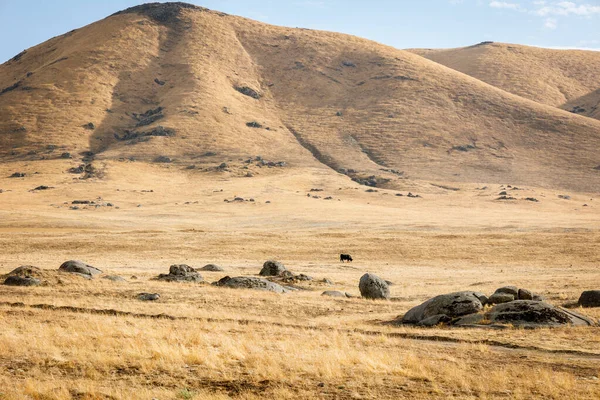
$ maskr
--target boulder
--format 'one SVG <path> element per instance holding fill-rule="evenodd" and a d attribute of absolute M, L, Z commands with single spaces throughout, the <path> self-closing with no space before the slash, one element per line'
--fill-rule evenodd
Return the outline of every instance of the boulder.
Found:
<path fill-rule="evenodd" d="M 170 265 L 169 274 L 160 274 L 156 279 L 169 282 L 201 282 L 205 279 L 193 268 L 187 265 L 183 264 Z"/>
<path fill-rule="evenodd" d="M 438 315 L 445 315 L 451 318 L 455 318 L 470 314 L 477 313 L 484 308 L 481 299 L 485 299 L 484 295 L 478 292 L 464 291 L 447 294 L 437 296 L 408 311 L 402 319 L 402 323 L 409 323 L 416 324 L 430 317 Z"/>
<path fill-rule="evenodd" d="M 526 327 L 550 327 L 566 325 L 583 326 L 595 326 L 595 322 L 589 318 L 576 313 L 544 302 L 525 300 L 517 300 L 512 302 L 498 305 L 491 309 L 487 316 L 491 323 L 496 323 L 511 324 L 515 326 Z"/>
<path fill-rule="evenodd" d="M 160 299 L 160 294 L 156 293 L 141 293 L 136 297 L 140 300 L 145 301 L 155 301 Z"/>
<path fill-rule="evenodd" d="M 10 276 L 33 277 L 41 277 L 42 273 L 41 269 L 37 267 L 29 265 L 25 265 L 17 268 L 12 271 L 8 274 L 6 274 Z"/>
<path fill-rule="evenodd" d="M 514 296 L 514 298 L 517 298 L 519 289 L 517 287 L 513 286 L 507 286 L 499 288 L 494 292 L 497 293 L 503 293 L 510 294 Z"/>
<path fill-rule="evenodd" d="M 59 271 L 78 274 L 85 277 L 90 278 L 94 276 L 102 273 L 102 271 L 90 265 L 86 264 L 81 261 L 75 260 L 70 260 L 65 262 L 59 267 Z"/>
<path fill-rule="evenodd" d="M 208 264 L 206 265 L 199 270 L 206 271 L 217 272 L 221 272 L 225 270 L 221 267 L 217 265 L 213 264 Z"/>
<path fill-rule="evenodd" d="M 360 278 L 359 285 L 359 289 L 362 297 L 369 299 L 390 299 L 390 291 L 388 285 L 386 281 L 373 274 L 367 273 Z"/>
<path fill-rule="evenodd" d="M 36 286 L 41 284 L 41 281 L 39 279 L 29 276 L 25 276 L 11 275 L 6 278 L 3 285 L 14 286 Z"/>
<path fill-rule="evenodd" d="M 518 299 L 521 300 L 533 300 L 533 293 L 530 291 L 529 290 L 520 288 L 518 291 Z"/>
<path fill-rule="evenodd" d="M 516 299 L 515 295 L 508 293 L 500 293 L 496 292 L 490 296 L 488 300 L 488 304 L 499 304 L 511 302 L 515 300 Z"/>
<path fill-rule="evenodd" d="M 252 289 L 265 291 L 269 291 L 277 293 L 285 293 L 289 291 L 282 286 L 276 283 L 268 281 L 266 279 L 254 277 L 231 277 L 227 276 L 216 282 L 212 284 L 220 287 L 239 288 Z"/>
<path fill-rule="evenodd" d="M 592 290 L 588 291 L 584 291 L 581 295 L 578 301 L 578 304 L 582 307 L 600 307 L 600 290 Z"/>
<path fill-rule="evenodd" d="M 285 266 L 281 263 L 277 261 L 269 260 L 264 263 L 262 268 L 259 274 L 261 276 L 279 276 L 284 274 L 287 270 Z"/>

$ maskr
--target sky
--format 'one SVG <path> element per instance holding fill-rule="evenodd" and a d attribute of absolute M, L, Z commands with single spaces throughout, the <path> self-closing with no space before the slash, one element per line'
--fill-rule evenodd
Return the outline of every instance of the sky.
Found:
<path fill-rule="evenodd" d="M 191 0 L 187 2 L 212 9 L 277 25 L 342 32 L 362 37 L 399 48 L 446 48 L 466 46 L 485 41 L 504 42 L 554 48 L 576 48 L 600 50 L 600 0 L 563 1 L 543 0 L 513 0 L 499 1 L 477 0 L 258 0 Z M 120 10 L 149 1 L 125 0 L 0 0 L 0 38 L 0 64 L 23 50 L 59 35 L 94 22 Z"/>

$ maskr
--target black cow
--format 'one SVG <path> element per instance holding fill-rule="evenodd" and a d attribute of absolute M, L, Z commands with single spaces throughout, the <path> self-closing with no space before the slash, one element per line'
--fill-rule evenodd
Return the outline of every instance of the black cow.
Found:
<path fill-rule="evenodd" d="M 352 255 L 346 254 L 340 254 L 340 262 L 349 261 L 347 262 L 352 262 L 353 260 L 351 256 Z"/>

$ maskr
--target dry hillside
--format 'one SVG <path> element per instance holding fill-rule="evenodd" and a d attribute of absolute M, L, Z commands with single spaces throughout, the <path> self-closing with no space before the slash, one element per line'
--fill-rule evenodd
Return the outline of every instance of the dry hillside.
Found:
<path fill-rule="evenodd" d="M 271 161 L 284 161 L 292 166 L 332 168 L 358 180 L 372 176 L 378 185 L 401 188 L 406 178 L 464 182 L 506 182 L 593 191 L 600 186 L 600 173 L 594 169 L 600 162 L 596 149 L 600 147 L 600 122 L 521 98 L 411 53 L 343 34 L 277 27 L 180 3 L 140 5 L 36 46 L 0 66 L 0 148 L 3 160 L 53 158 L 64 152 L 85 153 L 88 160 L 131 158 L 149 161 L 163 155 L 183 164 L 214 164 L 259 155 Z M 581 76 L 593 75 L 592 70 L 581 67 Z M 572 96 L 585 94 L 580 90 Z"/>
<path fill-rule="evenodd" d="M 576 50 L 558 50 L 492 42 L 484 42 L 473 46 L 451 49 L 411 49 L 410 51 L 506 91 L 537 102 L 557 107 L 590 93 L 600 87 L 600 52 Z"/>

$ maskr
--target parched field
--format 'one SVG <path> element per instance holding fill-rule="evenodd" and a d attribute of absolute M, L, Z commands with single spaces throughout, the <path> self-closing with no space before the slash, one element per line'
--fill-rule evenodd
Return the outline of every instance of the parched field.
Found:
<path fill-rule="evenodd" d="M 64 260 L 81 259 L 110 274 L 123 276 L 128 282 L 114 282 L 100 278 L 89 280 L 48 271 L 48 285 L 30 288 L 0 286 L 0 399 L 256 399 L 261 398 L 358 399 L 498 398 L 595 399 L 600 396 L 600 328 L 519 329 L 419 328 L 386 324 L 432 296 L 459 290 L 478 290 L 490 295 L 496 288 L 510 283 L 540 293 L 553 305 L 575 303 L 583 290 L 600 289 L 600 216 L 594 195 L 527 187 L 512 191 L 507 185 L 452 185 L 441 182 L 407 182 L 406 190 L 370 192 L 345 178 L 323 170 L 265 170 L 253 178 L 232 177 L 224 173 L 182 172 L 179 166 L 160 167 L 137 163 L 106 163 L 104 179 L 78 180 L 62 174 L 66 166 L 56 160 L 38 164 L 2 164 L 0 175 L 0 275 L 27 264 L 54 271 Z M 265 260 L 281 260 L 291 271 L 312 276 L 315 280 L 298 284 L 303 290 L 282 295 L 257 291 L 221 288 L 208 285 L 224 276 L 256 276 Z M 370 301 L 357 298 L 337 299 L 320 296 L 324 290 L 342 290 L 358 296 L 358 280 L 367 270 L 393 282 L 391 301 Z M 220 264 L 226 272 L 202 272 L 207 284 L 162 283 L 152 279 L 180 262 L 199 268 L 208 263 Z M 73 200 L 97 200 L 113 206 L 71 208 Z M 153 303 L 136 300 L 140 292 L 160 293 L 161 299 Z M 500 190 L 508 190 L 517 200 L 496 201 Z M 577 309 L 591 318 L 600 318 L 600 309 Z M 340 264 L 338 259 L 340 253 L 351 253 L 355 262 Z M 6 178 L 15 171 L 27 171 L 26 178 Z M 251 198 L 255 201 L 225 202 L 235 197 Z M 40 185 L 51 186 L 48 190 L 29 191 Z M 407 198 L 409 190 L 422 198 Z M 533 196 L 540 202 L 524 201 Z"/>

